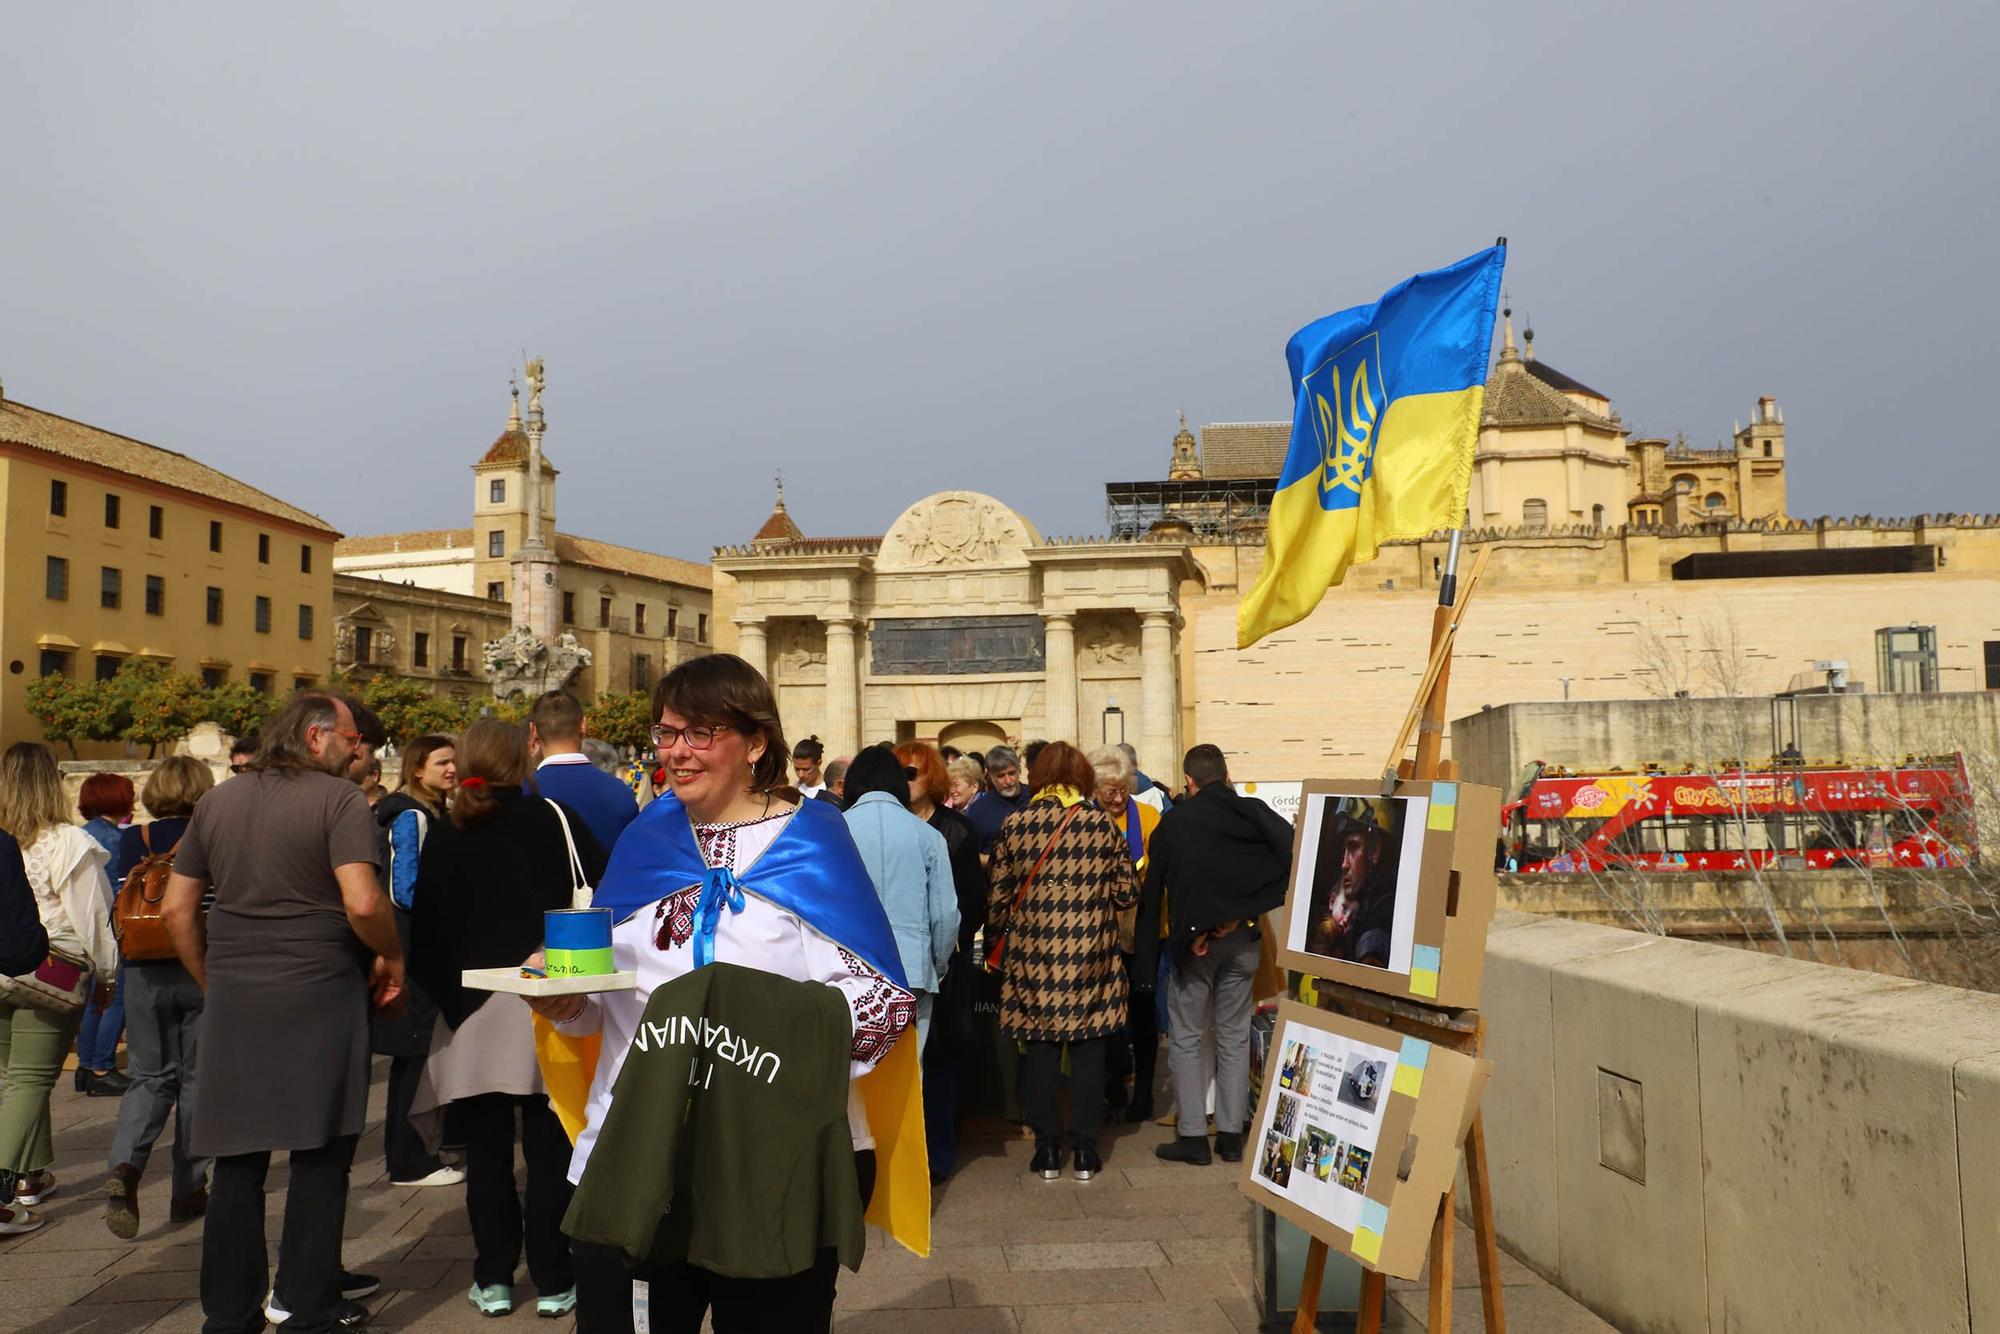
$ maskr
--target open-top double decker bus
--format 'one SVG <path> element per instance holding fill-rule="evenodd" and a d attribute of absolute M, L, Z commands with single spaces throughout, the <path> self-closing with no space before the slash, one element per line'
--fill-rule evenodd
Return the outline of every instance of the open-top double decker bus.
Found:
<path fill-rule="evenodd" d="M 1882 766 L 1838 767 L 1778 763 L 1766 768 L 1732 768 L 1722 772 L 1623 772 L 1569 773 L 1536 763 L 1522 776 L 1514 799 L 1502 807 L 1501 853 L 1504 866 L 1523 872 L 1574 872 L 1629 869 L 1651 872 L 1738 871 L 1769 866 L 1812 868 L 1861 865 L 1883 867 L 1964 866 L 1977 856 L 1970 787 L 1962 754 Z"/>

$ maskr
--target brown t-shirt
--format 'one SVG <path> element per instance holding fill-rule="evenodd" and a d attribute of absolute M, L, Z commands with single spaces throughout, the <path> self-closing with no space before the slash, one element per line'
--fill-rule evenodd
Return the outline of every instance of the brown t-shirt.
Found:
<path fill-rule="evenodd" d="M 377 863 L 377 828 L 361 788 L 349 781 L 322 772 L 263 770 L 240 775 L 219 785 L 197 804 L 191 823 L 175 849 L 175 872 L 209 880 L 215 897 L 213 913 L 246 918 L 290 918 L 305 914 L 346 915 L 334 868 L 353 863 Z"/>

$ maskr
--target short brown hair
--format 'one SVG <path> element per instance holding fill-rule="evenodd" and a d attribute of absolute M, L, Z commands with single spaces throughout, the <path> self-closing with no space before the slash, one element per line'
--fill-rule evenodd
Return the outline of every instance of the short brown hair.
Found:
<path fill-rule="evenodd" d="M 141 799 L 153 819 L 182 818 L 191 815 L 197 801 L 215 786 L 213 773 L 207 764 L 190 756 L 180 755 L 167 758 L 147 777 Z"/>
<path fill-rule="evenodd" d="M 1031 768 L 1028 785 L 1032 793 L 1039 793 L 1049 787 L 1068 787 L 1086 796 L 1093 792 L 1096 785 L 1094 771 L 1082 751 L 1068 742 L 1056 741 L 1047 744 L 1039 751 Z"/>
<path fill-rule="evenodd" d="M 85 820 L 104 817 L 121 823 L 132 814 L 135 797 L 133 784 L 127 776 L 106 772 L 97 772 L 84 779 L 79 792 L 78 809 Z"/>
<path fill-rule="evenodd" d="M 785 784 L 790 756 L 770 684 L 763 674 L 741 657 L 716 652 L 688 660 L 665 675 L 653 689 L 651 705 L 655 723 L 668 708 L 691 724 L 730 725 L 748 738 L 762 737 L 766 751 L 753 765 L 752 790 L 769 792 Z"/>
<path fill-rule="evenodd" d="M 916 770 L 916 778 L 923 782 L 928 797 L 934 804 L 943 805 L 949 793 L 949 779 L 942 756 L 938 748 L 927 743 L 910 742 L 895 746 L 895 754 L 901 763 Z"/>
<path fill-rule="evenodd" d="M 561 741 L 579 742 L 582 738 L 585 712 L 582 705 L 564 690 L 552 690 L 544 693 L 535 700 L 530 710 L 529 719 L 541 737 Z"/>
<path fill-rule="evenodd" d="M 496 788 L 519 788 L 531 770 L 525 726 L 493 718 L 483 718 L 471 723 L 456 744 L 456 760 L 459 776 L 459 790 L 449 809 L 453 825 L 462 830 L 471 830 L 488 822 L 496 811 L 500 795 Z"/>

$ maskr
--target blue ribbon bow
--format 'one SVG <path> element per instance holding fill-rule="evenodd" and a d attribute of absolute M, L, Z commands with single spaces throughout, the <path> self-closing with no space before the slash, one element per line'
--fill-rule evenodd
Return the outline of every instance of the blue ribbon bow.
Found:
<path fill-rule="evenodd" d="M 703 878 L 696 911 L 694 946 L 696 968 L 704 967 L 713 962 L 713 941 L 725 903 L 732 913 L 742 913 L 745 903 L 742 887 L 732 870 L 726 866 L 708 868 Z"/>

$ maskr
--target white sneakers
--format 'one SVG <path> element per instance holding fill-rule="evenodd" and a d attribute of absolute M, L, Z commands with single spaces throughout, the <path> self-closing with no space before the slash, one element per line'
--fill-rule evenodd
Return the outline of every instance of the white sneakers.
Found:
<path fill-rule="evenodd" d="M 448 1187 L 462 1184 L 465 1179 L 465 1172 L 460 1168 L 449 1166 L 442 1167 L 421 1178 L 413 1180 L 392 1180 L 391 1185 L 401 1187 Z"/>

